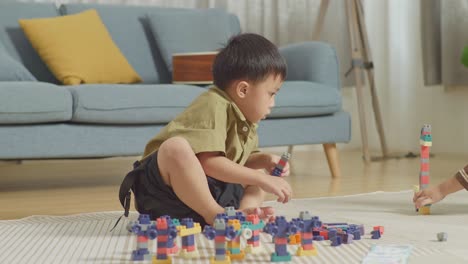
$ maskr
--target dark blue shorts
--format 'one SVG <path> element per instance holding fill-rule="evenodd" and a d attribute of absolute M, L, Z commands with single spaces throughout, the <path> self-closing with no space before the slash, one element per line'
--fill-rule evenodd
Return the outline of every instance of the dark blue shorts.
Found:
<path fill-rule="evenodd" d="M 195 222 L 199 222 L 203 227 L 206 223 L 203 218 L 179 199 L 171 187 L 165 184 L 159 170 L 157 163 L 157 157 L 158 153 L 157 151 L 140 162 L 135 162 L 133 170 L 127 174 L 126 178 L 132 178 L 131 190 L 133 191 L 135 199 L 135 207 L 138 212 L 142 214 L 149 214 L 153 220 L 163 215 L 168 215 L 174 218 L 180 219 L 185 218 L 192 218 Z M 211 177 L 207 176 L 209 189 L 213 197 L 221 207 L 225 207 L 232 206 L 238 209 L 244 192 L 243 186 L 239 184 L 227 183 L 217 180 Z"/>

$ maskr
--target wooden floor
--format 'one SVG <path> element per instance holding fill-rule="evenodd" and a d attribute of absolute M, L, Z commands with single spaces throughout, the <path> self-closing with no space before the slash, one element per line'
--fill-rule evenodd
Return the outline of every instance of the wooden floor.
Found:
<path fill-rule="evenodd" d="M 131 167 L 135 157 L 86 160 L 62 160 L 24 161 L 21 165 L 10 162 L 0 162 L 0 219 L 15 219 L 37 214 L 58 215 L 63 215 L 88 212 L 122 210 L 118 201 L 118 191 L 120 183 L 123 177 Z M 411 190 L 413 185 L 418 184 L 419 158 L 404 158 L 373 162 L 367 165 L 362 160 L 360 152 L 340 152 L 340 158 L 342 173 L 342 178 L 337 180 L 331 180 L 327 163 L 323 152 L 317 151 L 302 151 L 298 150 L 293 153 L 291 164 L 292 168 L 292 174 L 288 179 L 294 190 L 294 198 L 300 198 L 345 195 L 382 190 L 387 191 Z M 466 164 L 466 157 L 446 154 L 436 155 L 430 159 L 431 169 L 431 183 L 434 184 L 452 175 L 460 168 Z M 273 150 L 280 154 L 281 149 L 276 148 Z"/>

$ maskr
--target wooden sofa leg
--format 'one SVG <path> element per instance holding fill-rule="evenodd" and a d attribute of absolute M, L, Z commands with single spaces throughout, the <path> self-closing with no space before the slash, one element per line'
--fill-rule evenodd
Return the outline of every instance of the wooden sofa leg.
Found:
<path fill-rule="evenodd" d="M 288 154 L 289 152 L 292 157 L 293 148 L 293 145 L 289 145 L 288 148 Z"/>
<path fill-rule="evenodd" d="M 323 146 L 331 173 L 333 179 L 341 178 L 341 172 L 338 158 L 338 154 L 337 150 L 336 145 L 335 143 L 324 143 Z"/>

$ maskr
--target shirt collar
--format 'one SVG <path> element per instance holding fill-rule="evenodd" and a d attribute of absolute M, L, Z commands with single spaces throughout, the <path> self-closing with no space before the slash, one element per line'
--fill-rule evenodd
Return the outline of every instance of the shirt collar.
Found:
<path fill-rule="evenodd" d="M 246 119 L 244 115 L 236 104 L 227 93 L 223 90 L 214 85 L 209 89 L 221 96 L 225 99 L 232 105 L 234 110 L 236 114 L 240 120 L 245 122 L 250 126 L 248 127 L 252 127 L 256 130 L 258 126 L 258 124 L 256 123 L 252 123 Z"/>

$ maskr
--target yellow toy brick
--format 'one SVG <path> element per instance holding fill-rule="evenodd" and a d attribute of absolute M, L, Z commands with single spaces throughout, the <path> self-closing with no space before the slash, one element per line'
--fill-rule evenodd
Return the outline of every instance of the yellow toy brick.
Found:
<path fill-rule="evenodd" d="M 167 259 L 157 259 L 156 256 L 153 256 L 152 260 L 152 264 L 172 264 L 172 259 L 169 255 Z"/>
<path fill-rule="evenodd" d="M 430 215 L 430 206 L 424 206 L 420 208 L 419 209 L 419 214 L 422 215 Z"/>
<path fill-rule="evenodd" d="M 317 256 L 317 249 L 315 247 L 311 250 L 302 250 L 304 249 L 300 246 L 299 246 L 296 252 L 296 256 Z"/>

